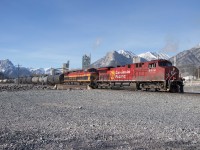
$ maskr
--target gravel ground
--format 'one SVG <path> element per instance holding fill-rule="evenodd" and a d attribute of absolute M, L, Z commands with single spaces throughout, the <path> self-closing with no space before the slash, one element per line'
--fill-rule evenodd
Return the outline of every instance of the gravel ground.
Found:
<path fill-rule="evenodd" d="M 45 85 L 41 85 L 25 84 L 18 84 L 20 85 L 14 84 L 0 84 L 0 92 L 6 91 L 11 92 L 18 91 L 33 90 L 48 90 L 53 89 L 53 86 Z"/>
<path fill-rule="evenodd" d="M 190 85 L 186 85 L 185 87 L 184 85 L 184 90 L 185 92 L 196 93 L 200 93 L 200 85 L 196 85 L 192 86 Z"/>
<path fill-rule="evenodd" d="M 12 92 L 2 91 L 0 94 L 0 149 L 21 149 L 25 150 L 32 149 L 71 149 L 76 150 L 80 149 L 85 150 L 102 149 L 118 149 L 145 150 L 150 149 L 165 150 L 176 149 L 180 150 L 184 149 L 187 150 L 200 149 L 200 99 L 198 94 L 174 94 L 159 92 L 139 92 L 119 90 L 27 90 L 25 91 L 17 91 Z"/>

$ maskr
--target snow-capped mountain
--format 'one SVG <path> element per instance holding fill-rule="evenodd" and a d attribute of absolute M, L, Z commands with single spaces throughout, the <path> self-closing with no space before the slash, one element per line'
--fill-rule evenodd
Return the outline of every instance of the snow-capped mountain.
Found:
<path fill-rule="evenodd" d="M 118 53 L 128 58 L 138 57 L 137 56 L 137 55 L 130 51 L 122 50 L 120 50 L 116 52 L 118 52 Z"/>
<path fill-rule="evenodd" d="M 132 63 L 133 59 L 132 58 L 128 58 L 125 56 L 121 54 L 116 51 L 111 51 L 113 52 L 108 52 L 105 57 L 102 58 L 93 63 L 91 66 L 94 67 L 99 68 L 97 67 L 113 66 L 124 65 L 128 63 Z"/>
<path fill-rule="evenodd" d="M 137 55 L 130 51 L 122 50 L 118 50 L 120 51 L 116 51 L 108 52 L 105 57 L 102 58 L 98 60 L 92 64 L 92 67 L 98 67 L 113 66 L 124 65 L 137 62 L 143 62 L 152 60 L 157 59 L 167 59 L 171 58 L 167 55 L 162 53 L 153 52 L 149 52 L 143 53 L 139 55 Z"/>
<path fill-rule="evenodd" d="M 187 76 L 191 75 L 194 76 L 198 76 L 198 71 L 197 71 L 200 66 L 200 44 L 199 46 L 195 46 L 195 47 L 188 50 L 183 51 L 172 57 L 171 56 L 170 60 L 173 64 L 175 59 L 176 59 L 176 66 L 179 68 L 182 75 L 183 76 Z"/>
<path fill-rule="evenodd" d="M 44 75 L 44 74 L 48 75 L 52 73 L 52 69 L 54 68 L 29 68 L 30 72 L 34 75 Z M 55 73 L 61 73 L 61 71 L 59 70 L 55 70 Z"/>
<path fill-rule="evenodd" d="M 200 48 L 200 43 L 199 43 L 193 48 L 195 49 L 196 48 Z"/>
<path fill-rule="evenodd" d="M 102 58 L 101 58 L 92 64 L 91 67 L 100 68 L 98 67 L 114 66 L 112 67 L 119 66 L 120 66 L 137 62 L 141 62 L 148 61 L 156 59 L 169 59 L 173 64 L 174 60 L 174 57 L 169 58 L 169 56 L 165 54 L 156 52 L 148 52 L 137 55 L 130 51 L 122 50 L 118 50 L 120 51 L 113 51 L 109 52 Z M 200 45 L 198 45 L 193 48 L 188 50 L 186 50 L 181 52 L 176 55 L 176 64 L 182 74 L 187 75 L 192 75 L 196 72 L 193 71 L 198 68 L 200 65 Z M 18 68 L 15 66 L 13 64 L 10 60 L 6 59 L 7 60 L 0 60 L 0 73 L 8 77 L 13 77 L 11 78 L 17 77 L 18 73 Z M 29 76 L 35 74 L 39 75 L 44 74 L 51 74 L 52 72 L 52 68 L 40 68 L 36 69 L 32 68 L 26 68 L 20 67 L 19 71 L 19 75 L 22 76 Z M 61 71 L 59 70 L 55 70 L 55 73 L 61 73 Z"/>
<path fill-rule="evenodd" d="M 0 72 L 4 72 L 3 73 L 7 70 L 11 70 L 15 69 L 15 67 L 10 60 L 6 59 L 4 60 L 0 60 Z"/>
<path fill-rule="evenodd" d="M 15 70 L 15 67 L 12 63 L 12 62 L 7 59 L 5 60 L 0 60 L 0 68 L 1 76 L 4 77 L 2 76 L 6 77 L 10 75 L 14 75 L 15 73 L 14 74 Z"/>
<path fill-rule="evenodd" d="M 54 68 L 36 68 L 38 69 L 32 68 L 18 67 L 14 65 L 13 64 L 10 60 L 6 59 L 7 60 L 0 60 L 0 76 L 3 77 L 3 76 L 5 77 L 12 78 L 16 78 L 18 75 L 18 73 L 20 77 L 25 76 L 37 75 L 52 74 L 53 71 L 56 74 L 60 74 L 61 72 L 61 70 L 56 70 L 58 69 L 51 70 Z"/>
<path fill-rule="evenodd" d="M 147 60 L 148 61 L 156 59 L 169 59 L 170 57 L 166 54 L 154 52 L 148 52 L 140 54 L 138 56 Z"/>
<path fill-rule="evenodd" d="M 41 74 L 45 74 L 45 72 L 44 68 L 29 68 L 29 69 L 32 74 L 37 74 L 35 75 Z"/>
<path fill-rule="evenodd" d="M 4 76 L 12 78 L 14 78 L 18 76 L 18 74 L 21 76 L 26 76 L 31 75 L 31 71 L 30 73 L 29 69 L 22 67 L 20 67 L 19 71 L 18 68 L 15 66 L 13 64 L 10 60 L 6 59 L 7 60 L 0 60 L 0 72 L 4 74 Z"/>

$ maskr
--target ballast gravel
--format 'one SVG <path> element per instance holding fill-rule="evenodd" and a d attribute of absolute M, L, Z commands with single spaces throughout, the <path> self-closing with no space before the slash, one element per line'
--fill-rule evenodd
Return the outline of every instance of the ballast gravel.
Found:
<path fill-rule="evenodd" d="M 25 91 L 10 92 L 4 91 L 0 92 L 0 149 L 4 149 L 9 150 L 13 149 L 22 150 L 39 149 L 41 150 L 46 149 L 51 150 L 55 149 L 78 150 L 91 150 L 95 149 L 100 150 L 106 149 L 143 150 L 153 149 L 160 150 L 187 150 L 200 149 L 200 95 L 196 94 L 181 94 L 157 92 L 142 92 L 118 90 L 29 90 Z"/>
<path fill-rule="evenodd" d="M 19 91 L 34 90 L 48 90 L 53 89 L 53 87 L 48 85 L 41 85 L 25 84 L 18 84 L 20 85 L 14 84 L 0 84 L 0 92 L 8 91 L 9 92 Z"/>

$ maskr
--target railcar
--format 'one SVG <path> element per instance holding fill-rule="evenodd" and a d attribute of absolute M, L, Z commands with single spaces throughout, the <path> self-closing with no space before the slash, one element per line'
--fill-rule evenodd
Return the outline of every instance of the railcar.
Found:
<path fill-rule="evenodd" d="M 64 74 L 64 83 L 69 84 L 88 84 L 92 85 L 94 82 L 94 81 L 98 80 L 98 73 L 96 69 L 94 68 L 89 68 L 91 69 L 83 70 L 77 70 L 69 71 Z"/>
<path fill-rule="evenodd" d="M 58 84 L 63 84 L 64 80 L 64 74 L 58 74 L 56 75 L 48 75 L 47 78 L 47 84 L 53 85 Z"/>
<path fill-rule="evenodd" d="M 112 88 L 118 86 L 122 87 L 125 86 L 130 86 L 134 85 L 135 86 L 137 90 L 151 90 L 162 91 L 179 92 L 183 92 L 183 83 L 182 79 L 179 75 L 179 71 L 174 65 L 173 67 L 171 62 L 167 60 L 153 60 L 151 61 L 125 65 L 125 66 L 116 67 L 112 67 L 98 68 L 97 70 L 99 75 L 99 79 L 94 84 L 93 82 L 94 87 L 108 87 Z"/>
<path fill-rule="evenodd" d="M 36 76 L 22 77 L 14 79 L 13 83 L 14 82 L 16 84 L 37 84 L 48 85 L 46 84 L 52 85 L 59 84 L 63 84 L 64 80 L 64 74 L 59 74 L 55 75 L 50 75 Z"/>

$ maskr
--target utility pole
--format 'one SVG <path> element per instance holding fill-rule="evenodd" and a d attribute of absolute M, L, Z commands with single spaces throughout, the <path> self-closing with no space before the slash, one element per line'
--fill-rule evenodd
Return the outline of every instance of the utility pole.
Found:
<path fill-rule="evenodd" d="M 174 66 L 176 66 L 176 56 L 174 56 Z"/>
<path fill-rule="evenodd" d="M 19 86 L 19 73 L 20 65 L 18 63 L 17 68 L 17 76 L 18 80 L 17 83 Z"/>

